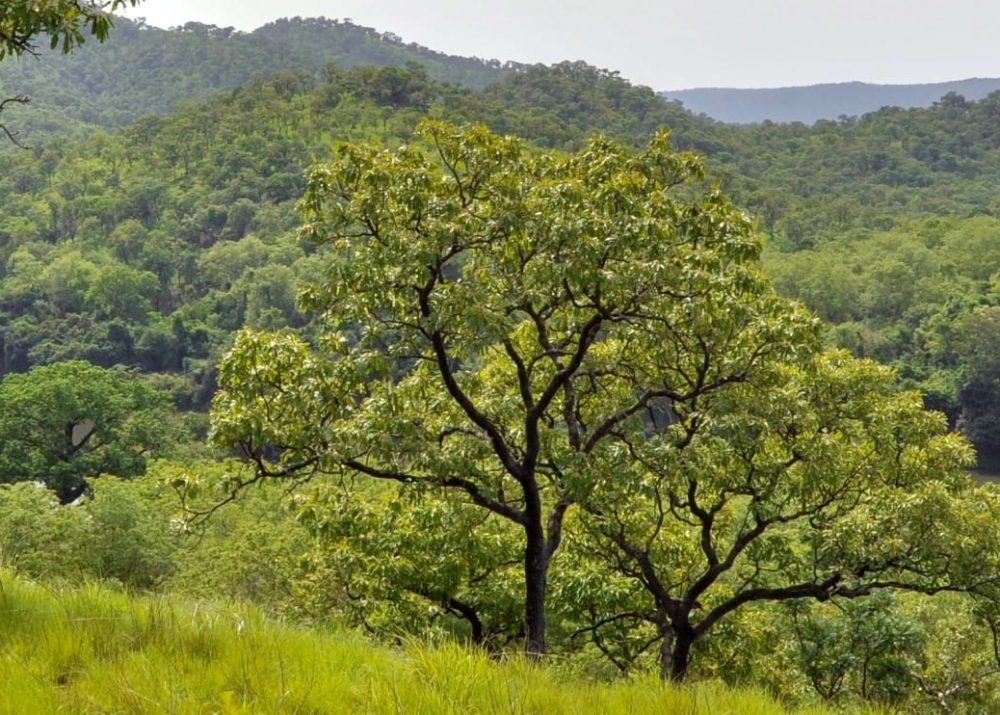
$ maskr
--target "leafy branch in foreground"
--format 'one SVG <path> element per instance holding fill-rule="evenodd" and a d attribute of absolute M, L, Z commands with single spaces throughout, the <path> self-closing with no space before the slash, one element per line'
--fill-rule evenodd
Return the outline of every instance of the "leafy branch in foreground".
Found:
<path fill-rule="evenodd" d="M 100 42 L 104 42 L 113 26 L 112 13 L 122 8 L 138 6 L 141 0 L 12 0 L 5 3 L 0 16 L 0 61 L 10 56 L 19 58 L 26 54 L 38 57 L 38 36 L 46 35 L 51 50 L 59 49 L 65 54 L 86 42 L 85 30 Z M 9 102 L 25 104 L 28 98 L 17 96 L 3 100 L 0 104 L 0 114 Z M 13 143 L 21 145 L 6 125 L 0 123 L 0 128 Z"/>
<path fill-rule="evenodd" d="M 98 2 L 91 0 L 14 0 L 6 3 L 0 21 L 0 61 L 10 55 L 19 57 L 24 54 L 37 55 L 37 39 L 39 35 L 46 34 L 50 49 L 60 48 L 64 54 L 85 43 L 85 29 L 100 42 L 104 42 L 113 26 L 112 13 L 127 6 L 136 7 L 143 0 L 106 0 Z"/>

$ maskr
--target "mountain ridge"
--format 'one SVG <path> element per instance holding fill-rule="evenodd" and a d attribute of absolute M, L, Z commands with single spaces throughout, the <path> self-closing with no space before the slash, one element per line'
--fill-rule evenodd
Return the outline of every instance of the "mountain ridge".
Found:
<path fill-rule="evenodd" d="M 410 64 L 423 66 L 429 78 L 478 90 L 532 66 L 525 63 L 449 55 L 384 32 L 345 20 L 295 17 L 277 19 L 248 32 L 194 22 L 167 29 L 147 25 L 144 21 L 117 17 L 114 43 L 102 48 L 90 43 L 71 56 L 43 50 L 41 62 L 6 63 L 0 69 L 0 93 L 29 95 L 37 104 L 19 112 L 23 119 L 15 124 L 44 131 L 66 126 L 69 121 L 111 129 L 128 125 L 145 115 L 170 113 L 178 101 L 197 99 L 279 73 L 298 72 L 314 75 L 331 62 L 346 68 L 360 64 L 403 68 Z M 1000 90 L 1000 78 L 976 78 L 945 82 L 910 84 L 879 84 L 856 81 L 770 88 L 701 87 L 656 92 L 666 100 L 676 102 L 693 114 L 732 124 L 813 122 L 867 114 L 885 106 L 928 107 L 952 91 L 974 101 Z"/>
<path fill-rule="evenodd" d="M 411 64 L 423 66 L 429 78 L 477 90 L 527 66 L 519 63 L 449 55 L 349 21 L 323 18 L 281 18 L 248 32 L 193 22 L 166 30 L 117 16 L 113 42 L 103 45 L 91 41 L 70 55 L 42 48 L 37 62 L 32 58 L 0 65 L 0 96 L 28 95 L 33 105 L 7 117 L 17 132 L 23 127 L 45 132 L 66 128 L 70 122 L 113 129 L 129 125 L 144 116 L 170 114 L 179 102 L 197 100 L 281 73 L 303 73 L 313 77 L 331 63 L 345 68 L 360 65 L 403 68 Z M 31 141 L 30 131 L 22 139 Z"/>
<path fill-rule="evenodd" d="M 886 106 L 908 108 L 929 107 L 949 93 L 961 94 L 967 100 L 979 100 L 1000 89 L 1000 78 L 973 77 L 954 81 L 908 84 L 882 84 L 857 81 L 768 88 L 743 88 L 709 87 L 660 91 L 659 95 L 670 101 L 679 101 L 683 107 L 696 114 L 704 114 L 718 121 L 734 124 L 752 124 L 770 121 L 783 123 L 798 122 L 809 124 L 822 120 L 835 120 L 843 116 L 862 116 Z"/>

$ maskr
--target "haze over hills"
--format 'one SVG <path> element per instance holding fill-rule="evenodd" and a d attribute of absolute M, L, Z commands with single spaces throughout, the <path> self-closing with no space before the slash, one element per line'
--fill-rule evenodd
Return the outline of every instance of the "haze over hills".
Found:
<path fill-rule="evenodd" d="M 700 88 L 659 92 L 666 99 L 681 102 L 685 108 L 697 114 L 704 114 L 719 121 L 738 124 L 752 124 L 768 120 L 776 122 L 800 122 L 811 124 L 820 119 L 834 120 L 841 116 L 860 116 L 887 106 L 907 108 L 928 107 L 945 95 L 952 92 L 960 94 L 969 100 L 979 100 L 1000 89 L 1000 78 L 972 78 L 955 81 L 907 85 L 874 84 L 855 82 L 764 89 Z"/>

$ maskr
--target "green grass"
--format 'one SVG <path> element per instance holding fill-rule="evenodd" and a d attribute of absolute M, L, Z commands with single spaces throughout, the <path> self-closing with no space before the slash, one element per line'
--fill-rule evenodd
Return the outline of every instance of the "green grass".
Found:
<path fill-rule="evenodd" d="M 56 591 L 0 573 L 0 713 L 380 713 L 515 714 L 668 713 L 672 715 L 759 715 L 789 712 L 763 693 L 704 683 L 681 687 L 665 686 L 650 676 L 615 684 L 584 683 L 515 657 L 501 663 L 456 645 L 433 647 L 413 645 L 398 650 L 375 646 L 356 634 L 317 632 L 269 621 L 249 609 L 181 603 L 164 597 L 135 597 L 97 585 Z M 796 712 L 820 714 L 830 711 L 814 708 Z"/>

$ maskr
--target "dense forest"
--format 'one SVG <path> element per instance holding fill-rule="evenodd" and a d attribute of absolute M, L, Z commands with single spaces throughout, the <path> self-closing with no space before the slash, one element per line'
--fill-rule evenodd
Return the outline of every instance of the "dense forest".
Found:
<path fill-rule="evenodd" d="M 22 371 L 35 364 L 80 356 L 104 365 L 125 364 L 162 372 L 209 370 L 229 334 L 244 324 L 295 325 L 294 278 L 309 270 L 309 249 L 294 237 L 304 168 L 340 139 L 403 143 L 422 115 L 484 123 L 547 147 L 576 148 L 592 132 L 603 132 L 637 146 L 659 125 L 671 127 L 674 146 L 702 151 L 725 190 L 756 216 L 769 240 L 765 263 L 782 292 L 802 300 L 834 327 L 832 340 L 858 353 L 898 366 L 907 384 L 919 388 L 987 453 L 1000 450 L 989 406 L 997 389 L 989 358 L 991 278 L 1000 268 L 989 247 L 996 230 L 997 200 L 991 188 L 1000 177 L 999 94 L 975 103 L 950 94 L 928 109 L 885 109 L 859 119 L 803 125 L 769 125 L 739 129 L 697 118 L 606 71 L 575 63 L 522 69 L 479 91 L 432 80 L 420 66 L 328 66 L 317 73 L 286 71 L 198 104 L 182 104 L 173 114 L 147 117 L 118 131 L 90 130 L 72 141 L 36 139 L 27 152 L 6 148 L 1 217 L 3 267 L 3 369 Z M 963 320 L 976 323 L 976 346 L 944 334 Z M 207 373 L 188 401 L 204 407 L 211 389 Z M 207 30 L 201 39 L 207 47 L 227 46 Z M 72 283 L 75 287 L 48 285 L 39 273 Z M 100 295 L 117 296 L 121 306 L 99 305 Z M 98 288 L 106 279 L 123 282 L 120 289 Z M 176 32 L 179 43 L 192 42 L 188 32 Z M 86 68 L 87 56 L 71 58 Z"/>
<path fill-rule="evenodd" d="M 51 583 L 99 578 L 188 598 L 234 598 L 299 623 L 358 627 L 386 643 L 415 634 L 433 641 L 461 640 L 490 653 L 556 654 L 571 673 L 600 680 L 645 673 L 763 687 L 789 704 L 825 700 L 844 708 L 865 701 L 914 712 L 996 712 L 1000 697 L 997 495 L 968 478 L 975 446 L 983 465 L 1000 454 L 1000 121 L 1000 92 L 975 102 L 950 92 L 925 109 L 884 108 L 856 119 L 736 127 L 695 115 L 612 72 L 575 61 L 549 66 L 450 57 L 346 21 L 294 18 L 247 33 L 193 23 L 167 31 L 119 18 L 107 42 L 0 62 L 0 94 L 31 94 L 32 104 L 5 106 L 2 121 L 15 138 L 0 149 L 0 568 Z"/>

